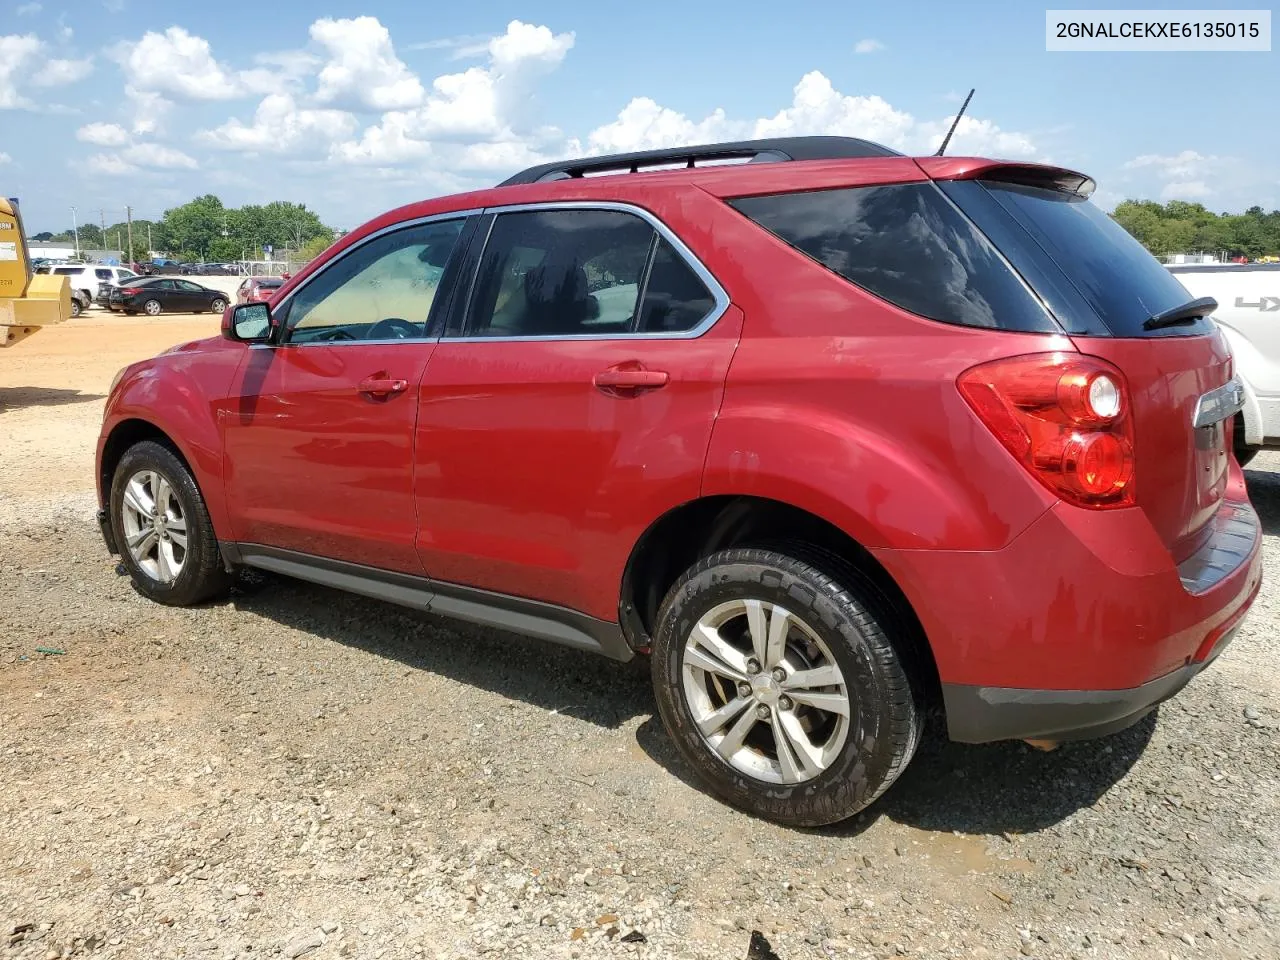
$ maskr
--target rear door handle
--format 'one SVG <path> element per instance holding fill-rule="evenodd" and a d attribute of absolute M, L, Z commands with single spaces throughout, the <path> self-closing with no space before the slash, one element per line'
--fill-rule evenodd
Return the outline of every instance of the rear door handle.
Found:
<path fill-rule="evenodd" d="M 407 390 L 408 382 L 402 379 L 392 379 L 373 376 L 363 379 L 358 386 L 359 392 L 370 394 L 374 396 L 386 396 Z"/>
<path fill-rule="evenodd" d="M 612 368 L 596 374 L 593 378 L 594 387 L 607 391 L 635 391 L 661 388 L 669 382 L 669 374 L 665 371 L 634 368 Z"/>

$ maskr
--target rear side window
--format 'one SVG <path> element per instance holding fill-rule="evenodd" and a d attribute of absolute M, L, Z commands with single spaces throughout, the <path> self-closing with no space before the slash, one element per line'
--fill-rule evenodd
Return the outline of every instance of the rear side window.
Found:
<path fill-rule="evenodd" d="M 1045 251 L 1115 337 L 1150 337 L 1154 333 L 1143 329 L 1144 322 L 1155 315 L 1181 305 L 1192 299 L 1186 289 L 1132 236 L 1092 202 L 1077 196 L 1036 187 L 999 182 L 984 182 L 989 194 L 1024 228 L 1033 240 Z M 1154 335 L 1203 333 L 1203 322 L 1200 326 L 1183 325 L 1158 331 Z"/>
<path fill-rule="evenodd" d="M 778 237 L 852 283 L 912 313 L 941 322 L 979 327 L 1030 332 L 1059 332 L 1059 327 L 982 233 L 929 182 L 750 197 L 731 201 L 732 206 Z"/>
<path fill-rule="evenodd" d="M 634 214 L 614 210 L 554 209 L 500 213 L 495 220 L 478 269 L 465 335 L 478 338 L 615 336 L 641 333 L 677 335 L 693 330 L 709 317 L 716 304 L 715 297 L 691 266 L 649 222 Z"/>

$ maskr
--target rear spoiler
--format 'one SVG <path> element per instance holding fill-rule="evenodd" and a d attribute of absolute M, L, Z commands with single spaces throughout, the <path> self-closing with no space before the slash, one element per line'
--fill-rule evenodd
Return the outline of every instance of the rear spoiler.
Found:
<path fill-rule="evenodd" d="M 930 157 L 916 159 L 916 164 L 933 180 L 982 179 L 1042 188 L 1087 199 L 1095 189 L 1096 183 L 1084 174 L 1064 168 L 1044 164 L 1002 161 L 967 157 Z"/>

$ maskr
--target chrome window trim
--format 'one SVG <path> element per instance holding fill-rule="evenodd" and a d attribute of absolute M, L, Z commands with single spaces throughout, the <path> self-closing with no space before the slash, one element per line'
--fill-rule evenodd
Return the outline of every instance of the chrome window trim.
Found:
<path fill-rule="evenodd" d="M 629 333 L 507 336 L 471 336 L 465 335 L 440 337 L 443 343 L 556 342 L 623 340 L 683 340 L 696 339 L 711 329 L 727 310 L 730 302 L 728 293 L 711 272 L 676 234 L 652 212 L 630 203 L 611 201 L 547 201 L 485 207 L 481 213 L 495 215 L 476 266 L 477 274 L 486 252 L 497 217 L 507 213 L 565 210 L 599 210 L 621 212 L 637 216 L 646 222 L 661 236 L 666 239 L 712 294 L 714 302 L 712 308 L 702 320 L 689 330 L 677 333 L 659 332 L 633 332 Z M 466 322 L 470 321 L 470 304 L 476 273 L 467 282 Z"/>
<path fill-rule="evenodd" d="M 272 313 L 284 307 L 298 291 L 305 289 L 312 281 L 326 273 L 329 269 L 373 241 L 389 234 L 429 223 L 459 219 L 464 221 L 483 212 L 479 207 L 430 215 L 397 222 L 373 232 L 356 242 L 304 279 L 278 302 L 269 305 Z M 270 342 L 250 344 L 261 348 L 294 347 L 406 343 L 436 343 L 440 337 L 429 337 L 362 340 L 309 341 L 304 343 L 276 342 L 273 338 Z"/>

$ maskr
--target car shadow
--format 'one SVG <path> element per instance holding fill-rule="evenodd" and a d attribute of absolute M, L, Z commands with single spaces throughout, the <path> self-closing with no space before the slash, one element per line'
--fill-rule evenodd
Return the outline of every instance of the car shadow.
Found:
<path fill-rule="evenodd" d="M 258 571 L 242 572 L 232 599 L 236 607 L 306 633 L 497 694 L 612 729 L 653 710 L 653 703 L 646 676 L 634 663 L 626 664 L 503 631 L 471 625 Z"/>
<path fill-rule="evenodd" d="M 1271 470 L 1246 468 L 1244 474 L 1250 499 L 1259 517 L 1264 533 L 1270 535 L 1280 534 L 1280 473 Z"/>
<path fill-rule="evenodd" d="M 983 745 L 958 744 L 947 740 L 940 719 L 932 720 L 911 764 L 885 796 L 860 815 L 841 823 L 809 832 L 832 836 L 857 836 L 882 817 L 926 831 L 978 834 L 1028 834 L 1052 827 L 1079 810 L 1092 806 L 1130 770 L 1150 742 L 1157 721 L 1155 711 L 1130 728 L 1107 738 L 1063 744 L 1047 753 L 1016 740 Z M 637 742 L 650 758 L 694 789 L 707 792 L 677 752 L 656 716 L 650 716 L 637 731 Z"/>
<path fill-rule="evenodd" d="M 76 390 L 49 388 L 33 386 L 0 387 L 0 413 L 33 406 L 52 406 L 91 402 L 104 399 L 104 395 L 87 393 Z"/>

